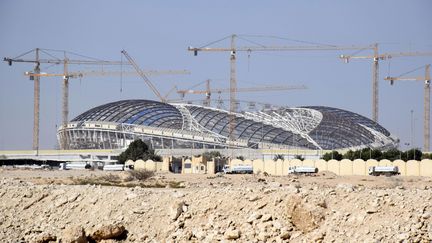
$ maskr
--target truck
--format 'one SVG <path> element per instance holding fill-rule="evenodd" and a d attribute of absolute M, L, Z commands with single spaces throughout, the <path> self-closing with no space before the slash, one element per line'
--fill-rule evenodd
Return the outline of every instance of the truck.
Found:
<path fill-rule="evenodd" d="M 103 170 L 106 171 L 121 171 L 125 170 L 125 166 L 122 164 L 106 164 L 103 166 Z"/>
<path fill-rule="evenodd" d="M 309 174 L 316 173 L 318 172 L 318 168 L 309 166 L 293 166 L 288 168 L 288 174 Z"/>
<path fill-rule="evenodd" d="M 253 174 L 253 169 L 252 165 L 233 165 L 231 168 L 230 165 L 224 165 L 223 170 L 224 173 L 229 174 Z"/>
<path fill-rule="evenodd" d="M 372 166 L 368 168 L 368 174 L 374 176 L 386 175 L 387 176 L 399 175 L 400 173 L 398 167 L 399 166 Z"/>

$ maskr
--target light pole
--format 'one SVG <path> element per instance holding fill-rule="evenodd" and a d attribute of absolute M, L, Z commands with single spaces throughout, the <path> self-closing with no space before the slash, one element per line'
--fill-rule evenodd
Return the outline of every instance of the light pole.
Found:
<path fill-rule="evenodd" d="M 264 130 L 263 132 L 264 126 L 264 118 L 262 114 L 261 115 L 261 126 L 262 124 L 261 129 L 261 150 L 263 161 L 264 163 L 264 152 L 263 154 L 264 146 L 263 136 Z"/>
<path fill-rule="evenodd" d="M 410 143 L 405 143 L 403 144 L 407 146 L 407 147 L 408 149 L 409 147 Z M 406 154 L 407 154 L 406 157 L 407 155 L 406 159 L 408 160 L 408 155 L 409 149 L 408 150 L 407 148 Z"/>
<path fill-rule="evenodd" d="M 411 115 L 411 146 L 415 145 L 414 144 L 414 129 L 413 114 L 414 110 L 412 110 L 410 111 Z"/>

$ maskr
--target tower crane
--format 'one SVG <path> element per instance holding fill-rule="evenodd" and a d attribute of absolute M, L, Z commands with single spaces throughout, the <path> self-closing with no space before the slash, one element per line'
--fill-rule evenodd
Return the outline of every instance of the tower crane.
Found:
<path fill-rule="evenodd" d="M 206 106 L 210 106 L 211 98 L 211 94 L 214 93 L 227 93 L 231 91 L 229 88 L 215 89 L 210 89 L 210 81 L 212 80 L 206 80 L 206 90 L 177 90 L 177 93 L 181 95 L 182 99 L 186 94 L 205 94 L 206 98 L 204 104 Z M 240 92 L 252 92 L 273 91 L 291 90 L 300 89 L 306 89 L 308 88 L 304 85 L 292 85 L 288 86 L 267 86 L 257 87 L 239 88 L 235 91 Z"/>
<path fill-rule="evenodd" d="M 63 78 L 62 105 L 62 124 L 65 129 L 68 121 L 69 107 L 68 101 L 69 91 L 69 78 L 78 78 L 86 76 L 105 76 L 128 75 L 136 75 L 135 72 L 96 71 L 84 71 L 68 72 L 68 64 L 79 65 L 96 65 L 100 66 L 123 65 L 129 65 L 131 64 L 120 61 L 108 61 L 82 56 L 88 59 L 84 60 L 69 59 L 66 55 L 69 52 L 63 51 L 55 51 L 64 53 L 64 58 L 58 58 L 48 52 L 52 50 L 37 48 L 13 58 L 9 58 L 5 57 L 3 61 L 7 62 L 10 67 L 14 62 L 23 63 L 34 63 L 35 65 L 33 72 L 26 72 L 25 75 L 30 77 L 31 80 L 34 80 L 34 114 L 33 137 L 33 150 L 39 151 L 39 127 L 40 87 L 40 77 L 56 77 L 58 76 Z M 60 74 L 49 74 L 40 72 L 40 64 L 51 64 L 56 65 L 63 64 L 64 72 Z M 172 74 L 189 74 L 188 70 L 176 70 L 158 71 L 151 70 L 143 72 L 149 75 Z M 33 52 L 35 53 L 35 59 L 28 59 L 23 57 Z M 67 141 L 61 141 L 61 149 L 67 149 Z M 44 53 L 52 58 L 40 58 L 40 53 Z M 77 55 L 74 52 L 70 54 Z"/>
<path fill-rule="evenodd" d="M 379 85 L 378 81 L 379 77 L 379 61 L 389 59 L 395 57 L 403 57 L 426 56 L 432 56 L 432 52 L 408 52 L 390 53 L 378 54 L 378 45 L 376 42 L 373 46 L 374 55 L 363 56 L 345 55 L 341 55 L 340 58 L 344 60 L 347 64 L 352 59 L 373 59 L 372 74 L 372 120 L 378 123 L 379 113 Z"/>
<path fill-rule="evenodd" d="M 124 50 L 121 51 L 121 52 L 126 58 L 129 62 L 135 69 L 136 71 L 150 88 L 153 92 L 162 102 L 166 102 L 166 98 L 162 96 L 155 86 L 153 84 L 147 77 L 143 71 L 129 54 Z"/>
<path fill-rule="evenodd" d="M 32 63 L 35 65 L 34 68 L 33 73 L 37 75 L 34 76 L 34 113 L 33 136 L 33 141 L 32 148 L 37 152 L 39 149 L 39 123 L 40 117 L 39 113 L 40 105 L 40 76 L 36 76 L 40 73 L 41 68 L 41 64 L 49 64 L 58 65 L 63 64 L 64 69 L 63 88 L 63 121 L 67 119 L 68 113 L 68 103 L 67 99 L 68 89 L 68 65 L 72 64 L 75 65 L 99 65 L 103 66 L 108 65 L 124 65 L 124 63 L 119 61 L 108 61 L 97 59 L 84 57 L 88 59 L 84 60 L 69 59 L 66 55 L 67 51 L 56 51 L 64 53 L 64 58 L 58 58 L 48 52 L 53 50 L 35 48 L 18 56 L 14 58 L 10 58 L 6 57 L 3 60 L 10 66 L 14 63 Z M 28 59 L 23 57 L 31 53 L 35 53 L 35 58 Z M 41 53 L 45 53 L 52 58 L 41 58 Z"/>
<path fill-rule="evenodd" d="M 198 56 L 198 52 L 230 52 L 230 102 L 229 137 L 231 141 L 234 140 L 234 134 L 233 134 L 235 126 L 235 118 L 232 114 L 236 111 L 236 94 L 237 90 L 236 73 L 236 52 L 247 52 L 249 53 L 253 51 L 314 51 L 319 50 L 323 51 L 346 50 L 357 50 L 372 49 L 372 46 L 337 46 L 331 45 L 289 46 L 262 46 L 236 47 L 236 41 L 237 35 L 233 34 L 220 40 L 221 41 L 229 38 L 231 39 L 231 43 L 230 47 L 220 48 L 212 48 L 208 47 L 208 45 L 200 47 L 188 47 L 188 51 L 194 52 L 194 56 Z M 212 44 L 218 41 L 210 43 Z"/>
<path fill-rule="evenodd" d="M 403 75 L 396 77 L 386 77 L 385 80 L 389 81 L 391 85 L 393 85 L 395 80 L 396 81 L 424 81 L 424 142 L 423 151 L 425 152 L 429 152 L 430 150 L 430 85 L 431 81 L 430 68 L 430 64 L 423 66 L 420 68 L 425 68 L 425 74 L 424 76 L 416 77 L 401 77 L 405 75 Z M 415 69 L 416 70 L 419 68 Z"/>
<path fill-rule="evenodd" d="M 25 72 L 24 75 L 29 76 L 32 81 L 37 77 L 63 77 L 64 84 L 65 82 L 68 83 L 70 78 L 96 77 L 97 76 L 109 76 L 132 75 L 137 75 L 137 72 L 133 71 L 104 71 L 106 70 L 98 71 L 93 70 L 91 71 L 80 71 L 64 73 L 43 73 Z M 68 121 L 69 107 L 69 96 L 68 85 L 64 85 L 63 92 L 63 99 L 62 116 L 62 125 L 64 129 L 67 125 Z M 190 74 L 190 72 L 186 70 L 163 70 L 159 71 L 153 70 L 143 71 L 148 75 L 179 74 Z M 66 136 L 62 136 L 61 147 L 63 149 L 67 149 L 67 145 Z"/>

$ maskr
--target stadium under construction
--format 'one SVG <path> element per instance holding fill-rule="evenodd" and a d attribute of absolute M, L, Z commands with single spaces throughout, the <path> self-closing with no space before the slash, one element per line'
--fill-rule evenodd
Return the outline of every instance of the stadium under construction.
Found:
<path fill-rule="evenodd" d="M 369 148 L 380 149 L 397 148 L 399 140 L 383 127 L 377 123 L 361 115 L 341 109 L 319 106 L 309 106 L 293 108 L 281 107 L 272 107 L 260 110 L 236 112 L 232 118 L 229 111 L 200 105 L 183 103 L 166 103 L 149 100 L 121 100 L 93 108 L 79 115 L 64 126 L 59 127 L 57 134 L 59 142 L 68 149 L 123 149 L 136 139 L 141 139 L 155 149 L 219 149 L 236 148 L 271 149 L 335 150 Z"/>

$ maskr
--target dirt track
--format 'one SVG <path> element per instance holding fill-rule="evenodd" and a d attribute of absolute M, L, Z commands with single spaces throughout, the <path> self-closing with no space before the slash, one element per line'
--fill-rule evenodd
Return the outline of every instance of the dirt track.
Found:
<path fill-rule="evenodd" d="M 73 239 L 73 232 L 84 230 L 86 238 L 91 240 L 95 232 L 105 226 L 125 226 L 125 234 L 117 238 L 127 242 L 143 242 L 147 241 L 166 242 L 190 241 L 205 242 L 235 240 L 245 242 L 277 242 L 288 241 L 292 242 L 333 241 L 339 242 L 378 241 L 432 241 L 432 179 L 419 177 L 339 177 L 325 171 L 314 177 L 294 176 L 279 177 L 250 175 L 229 175 L 222 176 L 158 174 L 144 183 L 147 188 L 143 188 L 134 181 L 126 180 L 129 175 L 125 172 L 108 174 L 104 172 L 78 171 L 52 171 L 0 170 L 0 241 L 12 242 L 21 241 L 30 242 L 44 239 L 53 239 L 67 241 Z M 73 185 L 83 181 L 95 181 L 99 178 L 115 178 L 129 182 L 114 182 L 123 186 Z"/>

